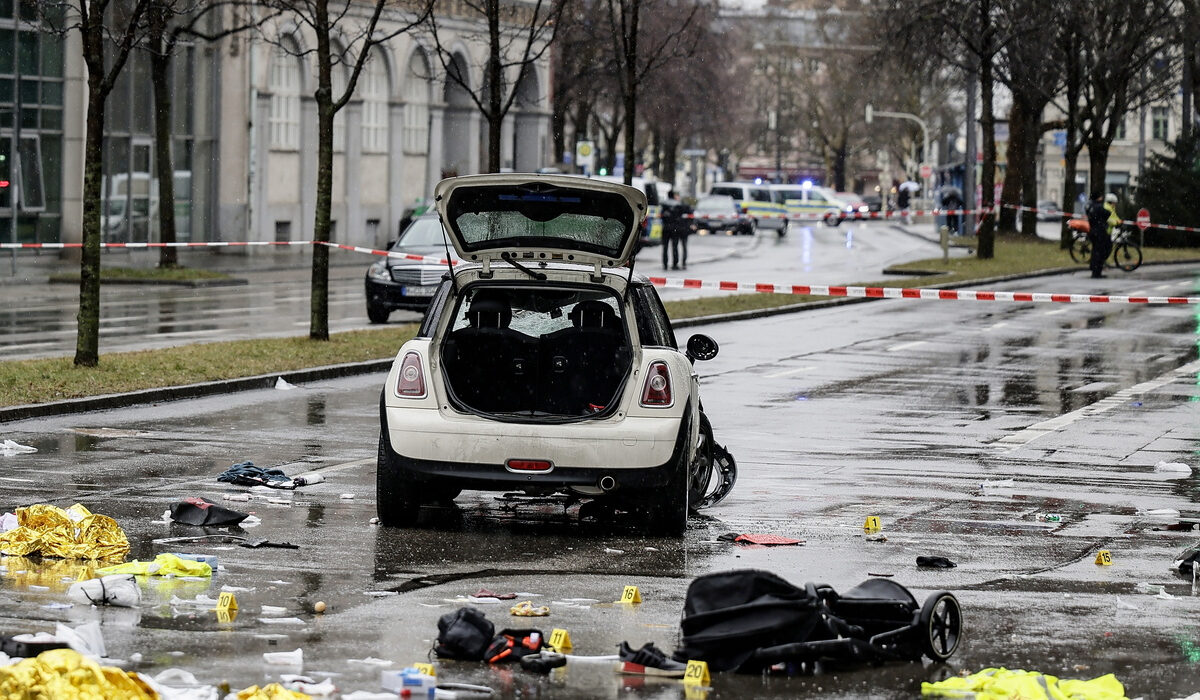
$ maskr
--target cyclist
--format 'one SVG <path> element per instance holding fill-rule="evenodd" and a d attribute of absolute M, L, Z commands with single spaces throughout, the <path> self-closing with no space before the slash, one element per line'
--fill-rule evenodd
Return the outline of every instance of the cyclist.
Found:
<path fill-rule="evenodd" d="M 1111 251 L 1112 240 L 1109 230 L 1109 220 L 1116 214 L 1106 206 L 1104 193 L 1100 190 L 1095 190 L 1086 209 L 1089 226 L 1088 238 L 1091 244 L 1091 253 L 1089 264 L 1092 279 L 1104 277 L 1103 273 L 1105 262 Z"/>

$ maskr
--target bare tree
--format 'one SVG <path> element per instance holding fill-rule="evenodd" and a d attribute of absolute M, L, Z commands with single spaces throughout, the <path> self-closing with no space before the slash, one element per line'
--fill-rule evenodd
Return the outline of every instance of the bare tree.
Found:
<path fill-rule="evenodd" d="M 170 244 L 177 240 L 175 212 L 174 163 L 172 155 L 172 91 L 170 79 L 172 60 L 180 40 L 186 37 L 214 41 L 259 26 L 276 16 L 277 12 L 252 13 L 250 0 L 150 0 L 146 13 L 145 49 L 149 57 L 154 101 L 156 172 L 158 187 L 160 242 Z M 177 248 L 168 245 L 160 249 L 159 266 L 165 268 L 178 266 Z M 210 28 L 226 11 L 228 23 L 224 27 Z"/>
<path fill-rule="evenodd" d="M 315 55 L 318 81 L 314 95 L 318 114 L 318 156 L 309 337 L 315 340 L 329 340 L 328 307 L 328 264 L 332 199 L 334 117 L 351 100 L 366 61 L 371 57 L 373 48 L 411 30 L 428 18 L 434 0 L 411 0 L 400 9 L 392 0 L 371 0 L 367 3 L 348 0 L 264 0 L 264 5 L 292 17 L 315 37 L 315 48 L 305 50 L 277 35 L 266 37 L 277 49 L 299 56 Z M 332 74 L 349 67 L 345 87 L 335 94 Z M 393 23 L 387 32 L 380 29 L 380 21 L 386 8 Z M 340 49 L 334 50 L 334 43 L 341 39 Z"/>
<path fill-rule="evenodd" d="M 566 5 L 561 16 L 551 55 L 555 87 L 552 103 L 552 124 L 556 161 L 569 148 L 572 153 L 577 141 L 588 134 L 588 126 L 598 99 L 598 87 L 612 71 L 611 47 L 600 32 L 608 29 L 603 7 L 598 0 L 578 0 Z M 575 142 L 566 143 L 566 129 L 568 121 L 572 124 Z"/>
<path fill-rule="evenodd" d="M 607 4 L 609 27 L 614 47 L 615 71 L 622 101 L 625 158 L 624 179 L 626 184 L 631 184 L 635 169 L 637 113 L 639 90 L 648 78 L 673 58 L 690 57 L 694 51 L 696 38 L 688 30 L 697 17 L 701 0 L 605 0 Z M 643 11 L 647 14 L 665 12 L 672 7 L 683 8 L 681 12 L 669 13 L 678 17 L 678 22 L 661 33 L 642 36 L 641 26 Z"/>
<path fill-rule="evenodd" d="M 995 65 L 998 56 L 1013 38 L 1015 32 L 1009 22 L 1011 0 L 887 0 L 877 9 L 885 29 L 882 38 L 885 49 L 895 60 L 915 65 L 930 61 L 957 67 L 979 77 L 982 138 L 981 206 L 986 210 L 994 210 L 994 188 L 997 154 L 996 150 L 994 109 Z M 977 257 L 984 260 L 994 257 L 994 215 L 983 216 L 979 231 Z"/>
<path fill-rule="evenodd" d="M 99 364 L 99 316 L 102 173 L 102 152 L 107 100 L 141 35 L 146 12 L 151 0 L 62 0 L 41 4 L 42 17 L 53 30 L 61 33 L 78 32 L 82 41 L 83 60 L 87 68 L 87 107 L 84 148 L 82 248 L 80 266 L 80 301 L 77 319 L 77 342 L 74 365 L 92 367 Z"/>
<path fill-rule="evenodd" d="M 484 40 L 488 49 L 482 68 L 483 82 L 472 86 L 470 66 L 462 65 L 454 48 L 444 41 L 443 27 L 447 20 L 430 12 L 425 24 L 433 41 L 439 61 L 449 80 L 458 85 L 470 98 L 488 123 L 488 172 L 499 172 L 501 165 L 501 132 L 503 121 L 519 95 L 523 80 L 549 48 L 554 40 L 566 2 L 562 0 L 533 0 L 527 3 L 510 0 L 461 0 L 460 6 L 466 13 L 471 26 L 485 25 L 485 31 L 459 30 L 457 36 L 466 40 Z"/>

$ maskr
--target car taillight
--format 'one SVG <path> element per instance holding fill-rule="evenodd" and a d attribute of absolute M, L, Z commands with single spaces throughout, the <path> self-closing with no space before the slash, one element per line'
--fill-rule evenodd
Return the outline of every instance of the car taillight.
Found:
<path fill-rule="evenodd" d="M 668 407 L 673 404 L 673 400 L 669 369 L 666 363 L 661 361 L 656 361 L 649 366 L 643 388 L 641 400 L 641 407 Z"/>
<path fill-rule="evenodd" d="M 419 354 L 415 352 L 410 352 L 405 355 L 401 365 L 396 391 L 399 396 L 413 398 L 423 398 L 426 394 L 422 364 Z"/>

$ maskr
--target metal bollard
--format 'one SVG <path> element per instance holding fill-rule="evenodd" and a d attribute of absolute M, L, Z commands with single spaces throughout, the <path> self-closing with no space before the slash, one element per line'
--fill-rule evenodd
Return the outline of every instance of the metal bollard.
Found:
<path fill-rule="evenodd" d="M 949 226 L 943 225 L 939 228 L 940 242 L 943 254 L 943 262 L 947 264 L 949 257 L 948 253 L 949 247 Z"/>

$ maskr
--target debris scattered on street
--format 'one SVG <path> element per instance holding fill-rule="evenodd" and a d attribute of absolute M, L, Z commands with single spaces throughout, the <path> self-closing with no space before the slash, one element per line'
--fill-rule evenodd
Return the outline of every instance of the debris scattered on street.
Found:
<path fill-rule="evenodd" d="M 958 565 L 946 557 L 938 556 L 918 556 L 916 559 L 916 566 L 923 568 L 954 568 Z"/>
<path fill-rule="evenodd" d="M 277 381 L 275 385 L 275 390 L 291 390 L 297 388 L 297 386 L 290 383 L 285 380 L 281 377 L 277 377 Z"/>
<path fill-rule="evenodd" d="M 108 516 L 92 513 L 85 507 L 78 503 L 65 510 L 49 504 L 39 504 L 16 510 L 17 527 L 0 534 L 0 553 L 11 556 L 29 556 L 35 554 L 54 558 L 98 560 L 107 559 L 122 560 L 131 548 L 124 532 L 114 520 Z"/>
<path fill-rule="evenodd" d="M 534 606 L 531 601 L 524 601 L 515 605 L 510 608 L 510 614 L 523 617 L 537 617 L 548 616 L 550 613 L 550 608 L 546 606 Z"/>
<path fill-rule="evenodd" d="M 1062 514 L 1052 513 L 1038 513 L 1035 517 L 1039 522 L 1060 523 L 1064 520 Z"/>
<path fill-rule="evenodd" d="M 780 545 L 801 545 L 805 543 L 805 540 L 788 537 L 772 534 L 753 534 L 755 533 L 741 534 L 732 532 L 720 535 L 716 538 L 720 541 L 725 541 L 743 544 L 771 546 Z"/>
<path fill-rule="evenodd" d="M 83 697 L 109 698 L 124 700 L 150 700 L 157 696 L 142 683 L 137 673 L 128 673 L 116 667 L 106 667 L 72 649 L 54 649 L 8 666 L 0 667 L 0 697 L 66 697 L 73 694 Z"/>
<path fill-rule="evenodd" d="M 5 439 L 0 445 L 0 456 L 14 456 L 18 454 L 24 454 L 35 453 L 39 450 L 31 446 L 23 445 L 9 439 Z"/>
<path fill-rule="evenodd" d="M 290 489 L 295 488 L 294 481 L 279 468 L 267 468 L 255 466 L 252 461 L 245 461 L 232 465 L 217 477 L 217 481 L 243 486 L 264 486 L 280 489 Z"/>
<path fill-rule="evenodd" d="M 468 597 L 474 600 L 485 599 L 512 600 L 517 598 L 517 593 L 497 593 L 485 588 L 480 588 L 477 592 Z"/>
<path fill-rule="evenodd" d="M 135 561 L 102 568 L 96 570 L 97 576 L 105 576 L 113 574 L 131 574 L 137 576 L 173 576 L 212 577 L 213 568 L 206 562 L 184 559 L 171 553 L 163 553 L 156 556 L 155 560 L 148 562 Z"/>
<path fill-rule="evenodd" d="M 239 547 L 252 548 L 270 548 L 293 549 L 299 549 L 299 546 L 288 542 L 276 542 L 264 539 L 255 539 L 239 543 Z"/>
<path fill-rule="evenodd" d="M 237 700 L 310 700 L 309 696 L 305 694 L 287 689 L 278 683 L 273 683 L 264 687 L 252 686 L 236 693 Z"/>
<path fill-rule="evenodd" d="M 608 554 L 620 555 L 625 554 L 625 550 L 620 549 L 608 548 L 606 547 L 603 551 Z"/>
<path fill-rule="evenodd" d="M 298 666 L 303 666 L 303 648 L 298 648 L 292 651 L 282 652 L 269 652 L 263 653 L 263 657 L 264 663 L 275 665 Z"/>
<path fill-rule="evenodd" d="M 1155 470 L 1159 472 L 1167 472 L 1177 474 L 1179 478 L 1189 476 L 1192 472 L 1191 468 L 1186 463 L 1159 461 L 1155 466 Z"/>
<path fill-rule="evenodd" d="M 873 542 L 885 542 L 889 539 L 885 534 L 881 533 L 866 534 L 865 537 L 866 541 Z"/>
<path fill-rule="evenodd" d="M 1053 698 L 1101 698 L 1105 700 L 1120 700 L 1125 698 L 1124 687 L 1112 673 L 1090 680 L 1063 679 L 1033 671 L 998 668 L 989 668 L 965 677 L 953 677 L 934 683 L 922 682 L 922 696 L 962 698 L 969 693 L 977 693 L 999 698 L 1021 698 L 1031 700 L 1049 700 Z"/>
<path fill-rule="evenodd" d="M 381 666 L 385 667 L 393 664 L 393 661 L 374 657 L 369 657 L 361 659 L 348 659 L 347 663 L 363 665 L 377 666 Z"/>
<path fill-rule="evenodd" d="M 197 497 L 190 497 L 173 505 L 170 510 L 171 519 L 175 522 L 188 525 L 218 527 L 235 525 L 243 522 L 250 516 L 246 513 L 229 509 Z"/>

